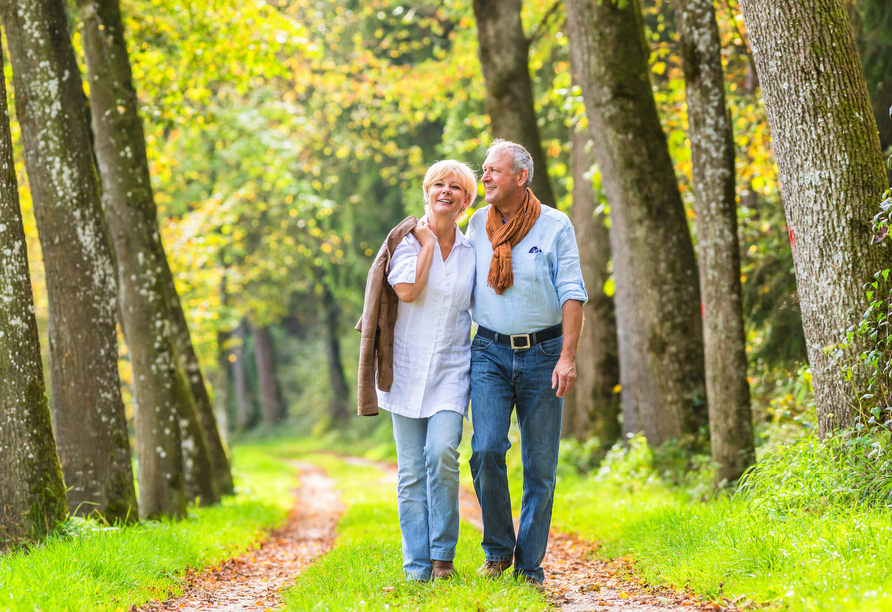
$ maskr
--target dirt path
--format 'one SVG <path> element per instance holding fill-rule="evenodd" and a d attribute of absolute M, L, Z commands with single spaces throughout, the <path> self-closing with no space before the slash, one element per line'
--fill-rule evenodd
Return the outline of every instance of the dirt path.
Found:
<path fill-rule="evenodd" d="M 272 532 L 259 548 L 198 574 L 188 570 L 184 595 L 161 602 L 152 602 L 130 612 L 175 612 L 271 610 L 281 605 L 280 590 L 307 566 L 330 549 L 334 538 L 334 529 L 343 509 L 332 481 L 317 467 L 309 463 L 289 462 L 300 474 L 300 487 L 293 492 L 297 502 L 286 525 Z M 597 546 L 552 529 L 548 552 L 544 561 L 546 594 L 556 609 L 565 612 L 606 612 L 619 609 L 630 612 L 707 611 L 719 610 L 733 612 L 747 608 L 746 604 L 735 607 L 727 601 L 722 605 L 701 601 L 686 591 L 651 587 L 637 576 L 629 559 L 596 560 L 592 554 Z M 480 509 L 473 491 L 460 489 L 460 510 L 462 519 L 482 531 Z M 350 464 L 378 467 L 386 473 L 385 482 L 396 486 L 396 467 L 391 464 L 373 462 L 357 458 L 344 458 Z"/>
<path fill-rule="evenodd" d="M 317 467 L 309 463 L 289 462 L 299 473 L 299 488 L 292 492 L 297 502 L 284 526 L 276 530 L 256 549 L 197 574 L 191 570 L 187 571 L 186 586 L 182 596 L 161 602 L 152 602 L 140 608 L 131 608 L 131 612 L 197 612 L 201 611 L 232 612 L 247 610 L 269 610 L 281 605 L 280 591 L 304 568 L 331 548 L 334 538 L 334 528 L 344 509 L 332 481 Z"/>

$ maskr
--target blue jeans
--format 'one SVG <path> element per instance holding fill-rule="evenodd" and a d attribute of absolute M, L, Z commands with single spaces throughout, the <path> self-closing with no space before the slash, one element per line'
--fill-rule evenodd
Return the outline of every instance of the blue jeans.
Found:
<path fill-rule="evenodd" d="M 515 572 L 543 582 L 545 576 L 541 564 L 546 552 L 555 487 L 563 401 L 551 387 L 551 378 L 562 348 L 562 337 L 543 342 L 528 349 L 515 349 L 475 336 L 472 345 L 472 365 L 471 372 L 472 394 L 471 407 L 473 427 L 471 470 L 484 524 L 482 545 L 487 561 L 514 561 Z M 510 445 L 508 438 L 512 410 L 516 407 L 520 432 L 523 473 L 523 490 L 519 528 L 516 536 L 513 524 L 505 458 Z"/>
<path fill-rule="evenodd" d="M 398 456 L 398 511 L 402 538 L 403 564 L 407 580 L 426 580 L 432 577 L 432 560 L 449 561 L 454 560 L 459 531 L 459 512 L 458 493 L 459 487 L 458 446 L 462 437 L 462 414 L 444 409 L 428 418 L 413 418 L 392 414 L 393 430 Z"/>

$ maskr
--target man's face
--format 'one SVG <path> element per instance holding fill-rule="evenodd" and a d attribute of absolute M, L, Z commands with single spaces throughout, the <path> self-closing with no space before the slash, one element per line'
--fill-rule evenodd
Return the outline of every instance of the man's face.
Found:
<path fill-rule="evenodd" d="M 526 172 L 522 170 L 516 174 L 512 172 L 512 160 L 510 154 L 506 151 L 499 151 L 489 155 L 484 162 L 482 181 L 484 186 L 486 202 L 498 207 L 500 203 L 510 202 L 515 195 L 522 189 L 526 179 Z"/>

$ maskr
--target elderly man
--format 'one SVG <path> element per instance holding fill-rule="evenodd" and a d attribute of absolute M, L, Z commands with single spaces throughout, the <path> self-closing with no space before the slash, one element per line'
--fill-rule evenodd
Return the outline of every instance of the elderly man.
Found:
<path fill-rule="evenodd" d="M 471 401 L 473 428 L 471 469 L 482 512 L 485 562 L 478 572 L 496 577 L 515 563 L 514 575 L 541 589 L 545 574 L 540 566 L 546 552 L 556 478 L 563 398 L 576 382 L 575 361 L 586 299 L 574 230 L 567 215 L 541 204 L 528 187 L 534 174 L 531 155 L 519 144 L 498 139 L 487 152 L 482 178 L 487 206 L 472 215 L 466 235 L 476 250 L 477 273 L 474 291 L 473 318 L 479 326 L 472 344 Z M 519 529 L 515 536 L 505 460 L 511 415 L 516 406 L 520 433 L 524 483 Z"/>

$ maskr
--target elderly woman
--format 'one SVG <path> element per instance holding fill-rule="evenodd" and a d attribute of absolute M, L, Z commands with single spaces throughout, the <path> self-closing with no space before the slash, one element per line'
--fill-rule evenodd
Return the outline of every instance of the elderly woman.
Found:
<path fill-rule="evenodd" d="M 457 445 L 461 442 L 463 418 L 467 418 L 470 395 L 470 306 L 475 277 L 475 251 L 457 226 L 458 217 L 472 204 L 476 195 L 476 179 L 472 170 L 463 163 L 447 159 L 430 166 L 423 181 L 426 215 L 393 252 L 388 279 L 400 300 L 393 338 L 393 383 L 389 392 L 378 391 L 379 406 L 391 413 L 398 456 L 398 504 L 405 574 L 408 581 L 451 577 L 459 530 L 458 497 L 459 478 Z"/>

